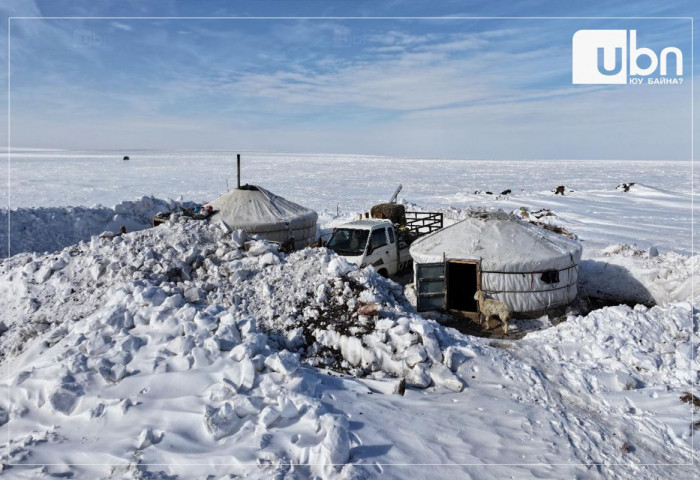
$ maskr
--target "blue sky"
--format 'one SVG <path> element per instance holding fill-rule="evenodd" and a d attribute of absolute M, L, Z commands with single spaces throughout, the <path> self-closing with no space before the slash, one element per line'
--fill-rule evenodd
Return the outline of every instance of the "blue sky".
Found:
<path fill-rule="evenodd" d="M 691 116 L 691 70 L 691 29 L 689 20 L 528 19 L 395 19 L 385 20 L 326 18 L 311 20 L 182 20 L 121 18 L 117 19 L 12 19 L 11 24 L 11 146 L 16 147 L 135 150 L 140 148 L 349 153 L 426 157 L 535 159 L 560 158 L 645 159 L 690 158 Z M 154 16 L 322 16 L 693 16 L 695 2 L 590 2 L 575 11 L 559 6 L 565 2 L 532 1 L 493 6 L 488 2 L 445 2 L 437 5 L 424 2 L 102 2 L 20 1 L 3 3 L 4 16 Z M 639 45 L 658 50 L 673 45 L 684 51 L 684 85 L 571 85 L 571 37 L 579 29 L 637 29 Z M 3 63 L 7 65 L 7 48 L 2 48 Z"/>

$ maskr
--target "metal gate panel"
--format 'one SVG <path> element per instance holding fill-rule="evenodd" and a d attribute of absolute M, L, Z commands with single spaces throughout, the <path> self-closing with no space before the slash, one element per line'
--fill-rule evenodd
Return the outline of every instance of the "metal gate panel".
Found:
<path fill-rule="evenodd" d="M 416 270 L 416 283 L 417 311 L 441 310 L 445 309 L 446 303 L 445 266 L 444 261 L 439 263 L 415 264 Z"/>

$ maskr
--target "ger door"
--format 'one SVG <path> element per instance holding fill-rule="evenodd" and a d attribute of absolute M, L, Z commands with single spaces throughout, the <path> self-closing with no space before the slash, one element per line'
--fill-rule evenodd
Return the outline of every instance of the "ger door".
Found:
<path fill-rule="evenodd" d="M 417 311 L 441 310 L 445 309 L 446 305 L 445 265 L 443 261 L 439 263 L 430 263 L 424 264 L 414 263 L 416 271 L 416 285 L 417 307 Z"/>

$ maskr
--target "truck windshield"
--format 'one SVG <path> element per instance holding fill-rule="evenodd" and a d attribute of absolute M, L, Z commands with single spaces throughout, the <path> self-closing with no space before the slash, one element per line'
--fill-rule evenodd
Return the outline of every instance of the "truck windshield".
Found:
<path fill-rule="evenodd" d="M 339 228 L 334 231 L 332 236 L 328 242 L 326 247 L 334 251 L 340 255 L 352 256 L 356 256 L 360 255 L 364 252 L 369 234 L 369 230 L 364 230 L 344 228 Z"/>

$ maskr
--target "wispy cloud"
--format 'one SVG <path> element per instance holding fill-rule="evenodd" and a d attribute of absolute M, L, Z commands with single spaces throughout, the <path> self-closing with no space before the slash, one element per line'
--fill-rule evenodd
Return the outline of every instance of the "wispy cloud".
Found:
<path fill-rule="evenodd" d="M 133 30 L 133 26 L 124 23 L 118 22 L 114 21 L 116 22 L 111 22 L 111 24 L 114 28 L 125 31 L 129 31 L 129 32 Z"/>
<path fill-rule="evenodd" d="M 621 156 L 623 151 L 650 158 L 666 154 L 685 155 L 686 89 L 577 87 L 570 85 L 570 29 L 560 23 L 397 21 L 119 21 L 42 21 L 13 24 L 13 142 L 20 145 L 95 148 L 125 145 L 168 148 L 222 148 L 241 146 L 252 149 L 327 151 L 434 156 L 520 158 L 594 156 Z M 650 41 L 663 40 L 668 31 L 657 25 L 644 31 Z"/>

